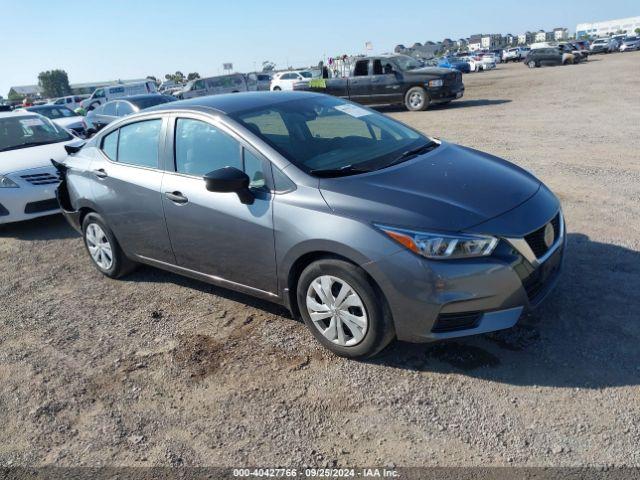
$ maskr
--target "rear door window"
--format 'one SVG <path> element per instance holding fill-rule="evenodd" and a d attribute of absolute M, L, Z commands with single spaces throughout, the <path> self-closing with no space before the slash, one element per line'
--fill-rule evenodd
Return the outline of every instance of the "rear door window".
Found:
<path fill-rule="evenodd" d="M 120 129 L 118 147 L 117 161 L 121 163 L 152 168 L 158 168 L 159 137 L 162 123 L 162 119 L 156 119 L 138 122 L 124 126 Z"/>
<path fill-rule="evenodd" d="M 103 110 L 102 109 L 102 114 L 108 116 L 116 116 L 117 109 L 116 104 L 116 102 L 112 102 L 105 104 Z"/>
<path fill-rule="evenodd" d="M 117 156 L 118 140 L 119 130 L 117 130 L 104 137 L 102 144 L 102 151 L 109 159 L 113 161 L 117 161 Z"/>
<path fill-rule="evenodd" d="M 129 103 L 120 101 L 122 102 L 116 102 L 118 103 L 117 110 L 117 115 L 120 117 L 132 114 L 134 111 L 130 104 Z"/>

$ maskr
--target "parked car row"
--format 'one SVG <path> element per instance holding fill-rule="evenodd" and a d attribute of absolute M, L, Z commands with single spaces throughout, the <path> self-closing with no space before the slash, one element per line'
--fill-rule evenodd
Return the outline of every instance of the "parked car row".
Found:
<path fill-rule="evenodd" d="M 613 36 L 606 38 L 600 38 L 596 39 L 591 43 L 590 48 L 591 53 L 595 54 L 600 53 L 609 53 L 631 51 L 640 49 L 640 37 L 636 36 Z"/>
<path fill-rule="evenodd" d="M 524 60 L 524 64 L 530 68 L 537 68 L 543 66 L 551 66 L 575 64 L 587 61 L 591 51 L 581 48 L 573 42 L 564 42 L 557 44 L 553 44 L 542 42 L 533 45 Z"/>

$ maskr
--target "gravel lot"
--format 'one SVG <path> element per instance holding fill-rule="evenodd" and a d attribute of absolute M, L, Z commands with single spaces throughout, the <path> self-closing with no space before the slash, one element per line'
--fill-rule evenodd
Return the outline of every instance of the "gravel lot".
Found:
<path fill-rule="evenodd" d="M 565 272 L 557 289 L 542 308 L 515 329 L 498 334 L 427 345 L 395 344 L 372 362 L 345 361 L 322 350 L 303 326 L 277 306 L 148 267 L 118 282 L 102 277 L 90 264 L 79 237 L 57 216 L 0 228 L 0 465 L 131 466 L 170 465 L 244 466 L 499 465 L 640 465 L 640 134 L 640 52 L 599 56 L 581 65 L 530 70 L 519 64 L 502 65 L 495 71 L 464 76 L 467 92 L 463 100 L 418 114 L 390 108 L 384 111 L 428 133 L 500 155 L 534 172 L 561 197 L 570 233 Z"/>

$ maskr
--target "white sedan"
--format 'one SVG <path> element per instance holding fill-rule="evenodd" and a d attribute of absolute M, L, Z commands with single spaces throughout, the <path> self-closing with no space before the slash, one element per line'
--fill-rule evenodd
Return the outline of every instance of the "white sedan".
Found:
<path fill-rule="evenodd" d="M 285 71 L 283 72 L 279 72 L 273 75 L 270 85 L 270 91 L 292 90 L 295 83 L 312 80 L 312 73 L 308 71 Z"/>
<path fill-rule="evenodd" d="M 0 113 L 0 224 L 26 220 L 37 217 L 57 213 L 60 209 L 54 194 L 59 182 L 56 170 L 51 163 L 51 159 L 61 161 L 67 157 L 65 145 L 79 141 L 67 131 L 56 125 L 47 118 L 38 114 L 24 110 Z"/>

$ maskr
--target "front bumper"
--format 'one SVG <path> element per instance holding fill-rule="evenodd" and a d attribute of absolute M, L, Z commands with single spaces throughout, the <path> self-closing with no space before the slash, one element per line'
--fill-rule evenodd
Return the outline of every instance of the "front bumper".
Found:
<path fill-rule="evenodd" d="M 23 175 L 53 175 L 54 173 L 51 168 L 29 170 L 7 175 L 20 187 L 16 188 L 4 188 L 0 189 L 0 224 L 22 221 L 48 215 L 59 213 L 59 207 L 55 195 L 56 183 L 47 183 L 39 185 L 31 183 L 23 178 Z"/>
<path fill-rule="evenodd" d="M 427 90 L 432 103 L 441 103 L 446 102 L 457 99 L 462 98 L 465 89 L 464 84 L 460 83 L 459 84 L 448 86 L 446 85 L 442 87 L 428 87 Z"/>
<path fill-rule="evenodd" d="M 531 251 L 521 251 L 522 246 L 511 239 L 503 238 L 491 257 L 452 261 L 430 261 L 407 251 L 401 251 L 379 261 L 366 265 L 366 269 L 379 284 L 389 304 L 394 320 L 397 337 L 401 340 L 413 342 L 424 342 L 485 333 L 513 327 L 524 313 L 538 307 L 557 283 L 562 267 L 566 242 L 563 219 L 560 215 L 562 233 L 547 253 L 539 259 L 531 256 Z"/>

